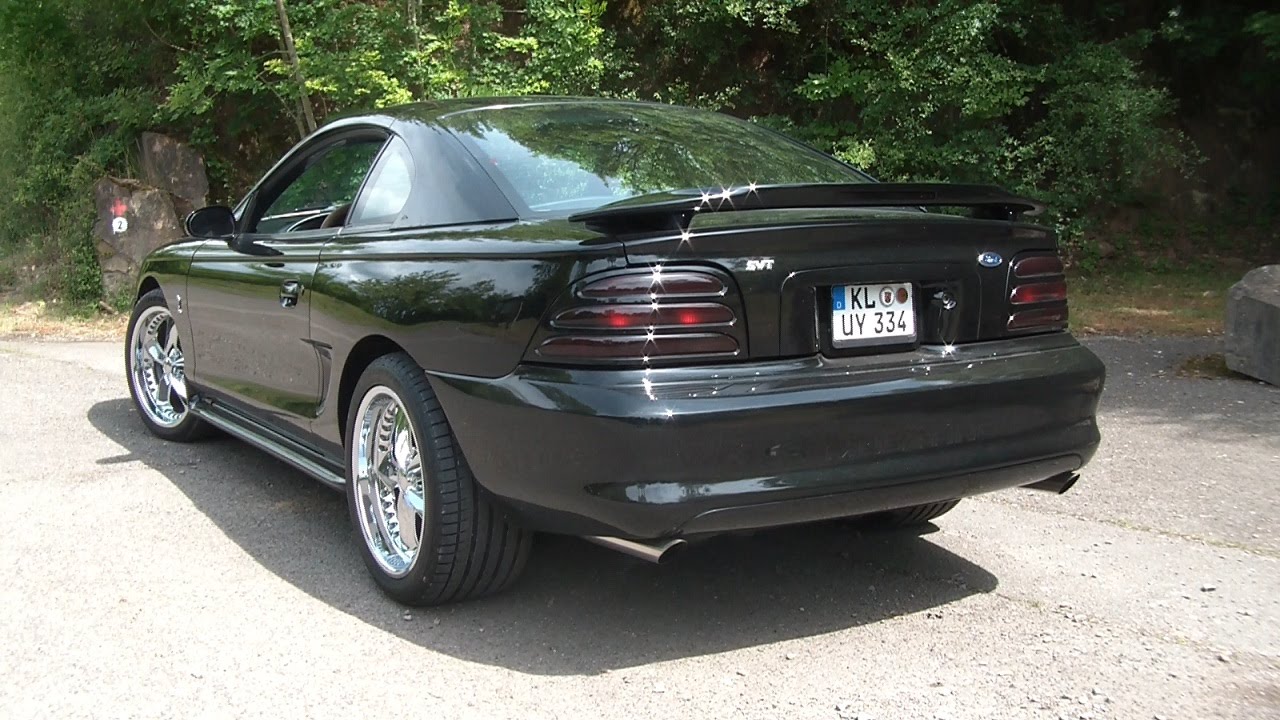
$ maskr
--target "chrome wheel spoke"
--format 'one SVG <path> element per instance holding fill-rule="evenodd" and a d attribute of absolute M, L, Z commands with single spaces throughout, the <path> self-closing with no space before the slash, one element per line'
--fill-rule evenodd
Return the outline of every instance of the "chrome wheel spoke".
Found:
<path fill-rule="evenodd" d="M 415 550 L 419 547 L 422 521 L 421 511 L 414 507 L 415 504 L 421 508 L 421 497 L 416 498 L 417 502 L 413 502 L 415 497 L 412 493 L 402 492 L 398 494 L 395 511 L 399 538 L 406 549 Z"/>
<path fill-rule="evenodd" d="M 407 490 L 400 492 L 399 501 L 408 511 L 420 516 L 424 514 L 425 510 L 425 501 L 420 488 Z"/>
<path fill-rule="evenodd" d="M 176 398 L 177 403 L 185 407 L 187 404 L 188 399 L 186 383 L 184 379 L 170 376 L 168 380 L 169 387 L 171 391 L 170 404 L 173 405 Z"/>
<path fill-rule="evenodd" d="M 386 515 L 382 509 L 384 503 L 382 495 L 373 488 L 369 488 L 366 507 L 374 519 L 378 534 L 385 547 L 393 547 L 394 541 L 391 530 L 388 526 Z"/>
<path fill-rule="evenodd" d="M 172 373 L 166 377 L 170 388 L 180 401 L 185 405 L 188 398 L 188 393 L 185 378 L 181 375 L 177 373 Z"/>

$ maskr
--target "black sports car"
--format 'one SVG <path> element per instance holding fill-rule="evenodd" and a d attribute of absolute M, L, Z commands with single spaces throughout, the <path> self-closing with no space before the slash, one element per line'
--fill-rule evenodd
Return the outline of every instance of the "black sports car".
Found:
<path fill-rule="evenodd" d="M 646 103 L 566 98 L 516 98 L 416 104 L 334 121 L 295 147 L 234 208 L 208 207 L 188 217 L 186 238 L 154 252 L 144 264 L 126 346 L 130 391 L 148 428 L 163 439 L 189 441 L 212 427 L 236 436 L 345 492 L 368 566 L 380 587 L 404 604 L 435 604 L 483 595 L 509 586 L 526 563 L 533 531 L 573 534 L 657 562 L 687 540 L 725 532 L 871 514 L 889 522 L 922 524 L 969 495 L 1018 486 L 1065 492 L 1099 444 L 1095 412 L 1105 374 L 1101 362 L 1067 333 L 1067 291 L 1053 233 L 1019 218 L 1040 211 L 1037 203 L 992 187 L 878 183 L 843 163 L 756 125 L 713 113 Z"/>

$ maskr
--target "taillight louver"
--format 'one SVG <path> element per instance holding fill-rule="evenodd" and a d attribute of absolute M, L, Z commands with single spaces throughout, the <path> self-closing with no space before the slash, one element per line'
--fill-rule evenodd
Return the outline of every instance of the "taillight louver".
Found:
<path fill-rule="evenodd" d="M 738 349 L 737 341 L 725 335 L 708 333 L 708 334 L 592 336 L 573 335 L 552 337 L 541 345 L 538 352 L 544 357 L 560 359 L 602 360 L 645 360 L 656 357 L 726 355 L 734 355 Z"/>
<path fill-rule="evenodd" d="M 720 298 L 728 291 L 724 281 L 714 275 L 699 272 L 681 271 L 663 271 L 659 269 L 647 272 L 612 276 L 590 282 L 579 288 L 577 295 L 583 299 L 613 300 L 652 299 L 656 297 L 675 298 Z"/>
<path fill-rule="evenodd" d="M 1055 255 L 1034 255 L 1017 258 L 1012 264 L 1013 276 L 1018 279 L 1057 276 L 1062 276 L 1065 269 L 1060 258 Z"/>
<path fill-rule="evenodd" d="M 1068 320 L 1067 289 L 1062 260 L 1055 254 L 1038 254 L 1019 255 L 1011 264 L 1008 300 L 1011 309 L 1006 326 L 1007 330 L 1014 332 L 1029 332 L 1059 330 L 1065 328 Z"/>
<path fill-rule="evenodd" d="M 535 343 L 535 357 L 556 363 L 619 364 L 650 365 L 673 361 L 731 359 L 745 350 L 737 300 L 729 280 L 712 270 L 678 268 L 669 270 L 657 268 L 647 271 L 627 271 L 585 281 L 574 288 L 565 302 L 550 313 L 545 330 Z"/>

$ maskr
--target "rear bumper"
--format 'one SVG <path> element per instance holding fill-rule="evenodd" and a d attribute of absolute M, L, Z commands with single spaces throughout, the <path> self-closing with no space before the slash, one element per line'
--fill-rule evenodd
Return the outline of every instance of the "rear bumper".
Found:
<path fill-rule="evenodd" d="M 477 480 L 531 528 L 553 532 L 651 538 L 773 526 L 877 511 L 1024 485 L 1081 468 L 1092 456 L 1100 440 L 1094 415 L 1106 372 L 1101 362 L 1067 334 L 958 346 L 951 354 L 936 346 L 903 353 L 836 360 L 817 357 L 729 366 L 651 370 L 574 370 L 525 366 L 498 380 L 434 374 L 430 378 Z"/>

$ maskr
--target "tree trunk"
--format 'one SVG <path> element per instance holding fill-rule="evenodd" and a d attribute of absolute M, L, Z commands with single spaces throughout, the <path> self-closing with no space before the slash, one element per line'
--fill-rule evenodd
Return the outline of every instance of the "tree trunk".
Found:
<path fill-rule="evenodd" d="M 419 21 L 421 4 L 421 0 L 407 0 L 407 6 L 408 18 L 414 41 L 415 49 L 421 50 L 421 33 L 419 27 Z"/>
<path fill-rule="evenodd" d="M 308 133 L 316 131 L 317 126 L 311 102 L 306 87 L 288 18 L 284 0 L 274 0 L 278 13 L 281 31 L 281 36 L 292 71 L 294 81 L 297 87 L 299 105 L 306 124 L 306 129 Z"/>

